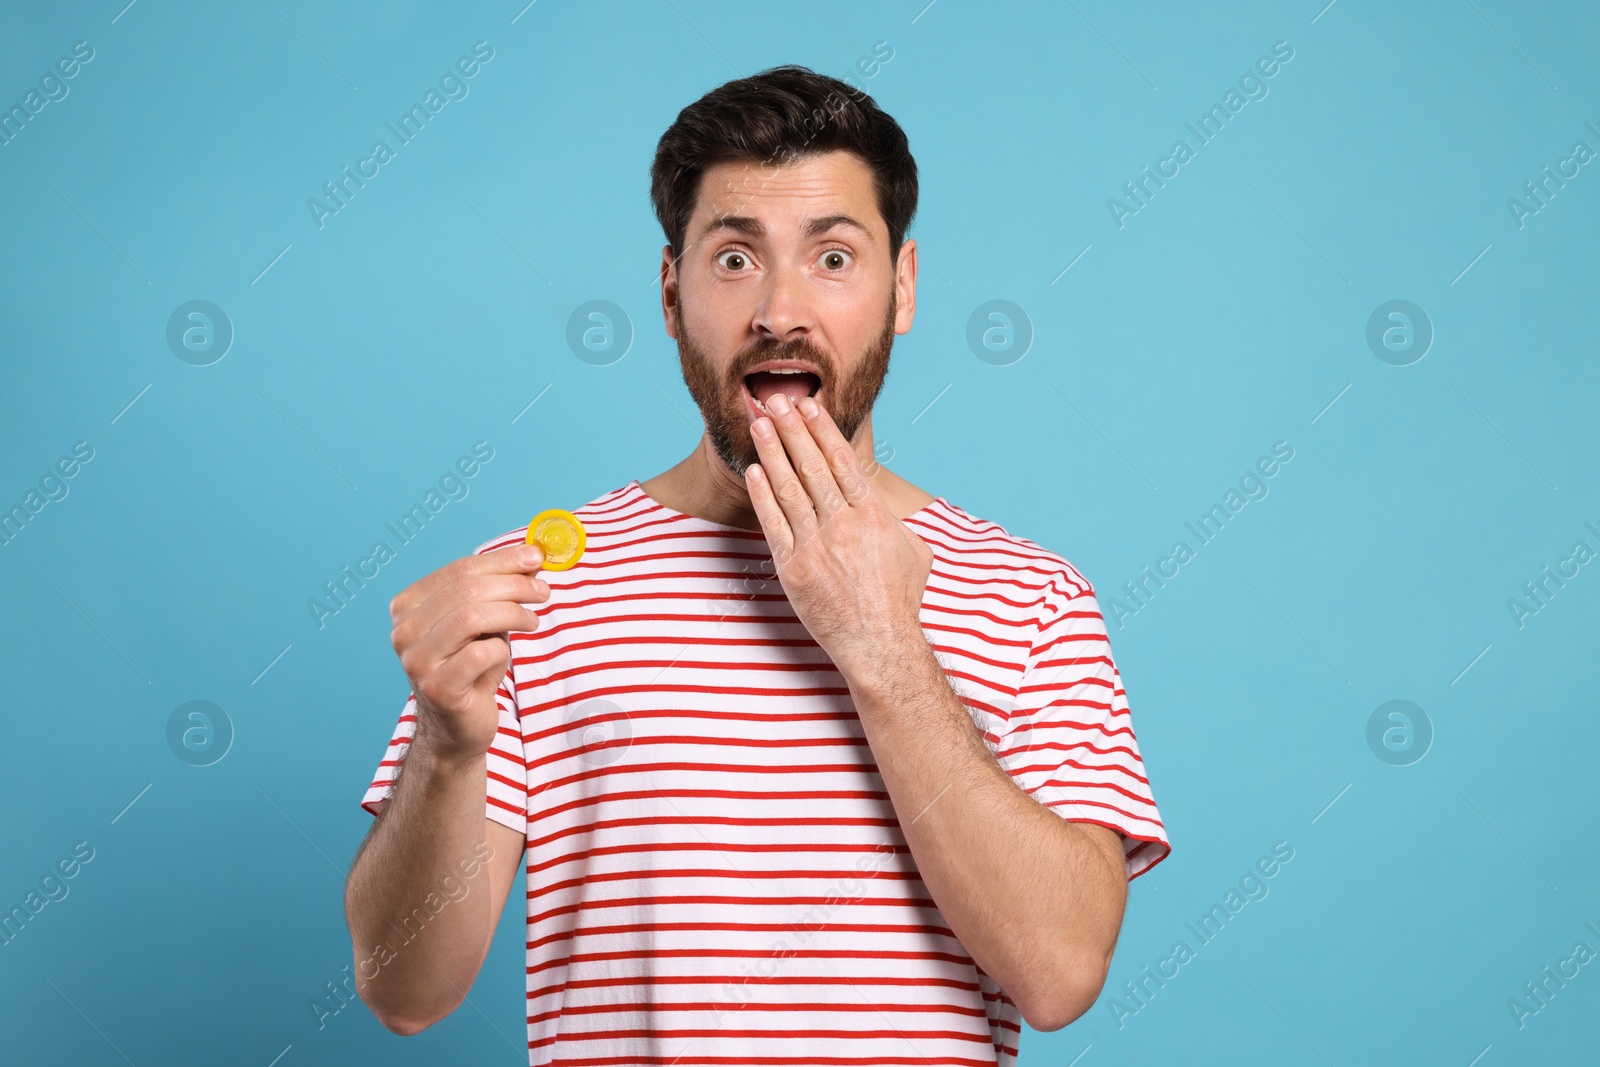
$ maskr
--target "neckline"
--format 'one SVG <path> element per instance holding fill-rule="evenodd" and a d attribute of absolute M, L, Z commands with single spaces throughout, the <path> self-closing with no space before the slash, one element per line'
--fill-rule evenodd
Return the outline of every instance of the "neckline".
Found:
<path fill-rule="evenodd" d="M 673 518 L 692 522 L 713 529 L 734 533 L 759 537 L 764 537 L 762 530 L 749 530 L 720 523 L 676 510 L 656 500 L 645 491 L 639 479 L 635 478 L 630 481 L 627 487 L 656 509 Z M 947 500 L 941 494 L 925 505 L 918 509 L 901 521 L 924 516 L 930 513 L 936 504 L 949 505 Z"/>

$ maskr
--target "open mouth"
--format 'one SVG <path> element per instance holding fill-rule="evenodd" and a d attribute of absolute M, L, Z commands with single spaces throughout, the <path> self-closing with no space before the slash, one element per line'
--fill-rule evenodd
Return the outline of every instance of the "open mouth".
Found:
<path fill-rule="evenodd" d="M 756 410 L 769 416 L 773 414 L 767 409 L 767 401 L 780 392 L 786 395 L 791 405 L 796 406 L 802 397 L 818 395 L 822 382 L 816 374 L 799 368 L 783 368 L 785 369 L 756 371 L 744 377 L 744 387 Z"/>

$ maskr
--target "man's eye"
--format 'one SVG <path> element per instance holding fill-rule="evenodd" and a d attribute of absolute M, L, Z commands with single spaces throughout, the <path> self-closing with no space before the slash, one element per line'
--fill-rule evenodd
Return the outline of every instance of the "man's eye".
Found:
<path fill-rule="evenodd" d="M 835 271 L 845 268 L 851 260 L 850 252 L 840 249 L 832 249 L 823 253 L 820 261 L 826 270 Z"/>
<path fill-rule="evenodd" d="M 744 271 L 748 264 L 746 256 L 741 252 L 734 250 L 730 250 L 719 255 L 718 262 L 726 269 L 736 272 Z"/>

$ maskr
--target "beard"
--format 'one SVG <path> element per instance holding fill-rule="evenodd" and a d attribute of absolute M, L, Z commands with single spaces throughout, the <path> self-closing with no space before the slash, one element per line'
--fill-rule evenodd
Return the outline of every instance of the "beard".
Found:
<path fill-rule="evenodd" d="M 750 430 L 751 422 L 746 408 L 744 378 L 754 366 L 773 360 L 804 360 L 817 367 L 821 383 L 815 395 L 846 439 L 853 443 L 862 423 L 867 419 L 886 379 L 894 334 L 896 300 L 892 289 L 881 333 L 869 344 L 846 379 L 841 380 L 839 365 L 824 351 L 805 338 L 785 343 L 765 338 L 738 355 L 721 375 L 717 372 L 715 360 L 691 339 L 678 304 L 679 332 L 677 343 L 684 380 L 704 419 L 707 437 L 718 456 L 733 474 L 742 479 L 748 466 L 760 461 Z"/>

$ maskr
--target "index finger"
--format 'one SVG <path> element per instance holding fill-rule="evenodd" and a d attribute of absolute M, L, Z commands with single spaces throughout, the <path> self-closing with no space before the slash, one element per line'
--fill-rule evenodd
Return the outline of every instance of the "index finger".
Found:
<path fill-rule="evenodd" d="M 513 544 L 488 552 L 474 554 L 459 558 L 418 580 L 397 595 L 391 603 L 391 615 L 396 616 L 427 600 L 441 588 L 470 575 L 479 574 L 497 574 L 534 573 L 543 565 L 545 557 L 542 546 L 535 544 Z"/>

